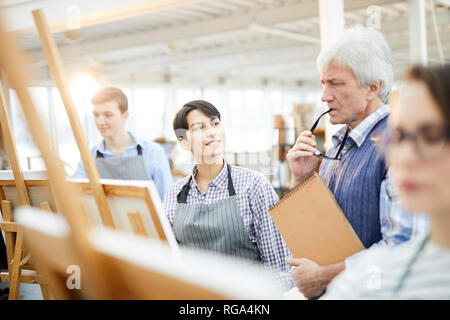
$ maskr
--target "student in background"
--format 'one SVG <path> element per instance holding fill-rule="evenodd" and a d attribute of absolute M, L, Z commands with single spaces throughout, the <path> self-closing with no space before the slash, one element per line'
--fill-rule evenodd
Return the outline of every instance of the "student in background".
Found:
<path fill-rule="evenodd" d="M 154 142 L 143 141 L 136 137 L 130 132 L 126 132 L 126 122 L 129 116 L 128 107 L 128 101 L 126 96 L 121 89 L 114 87 L 105 87 L 96 93 L 91 100 L 93 107 L 93 113 L 96 126 L 103 139 L 98 145 L 91 149 L 91 151 L 101 178 L 110 179 L 133 180 L 153 180 L 162 199 L 172 182 L 172 177 L 168 160 L 162 147 Z M 82 161 L 80 161 L 75 172 L 74 177 L 87 177 Z"/>
<path fill-rule="evenodd" d="M 440 66 L 429 67 L 415 66 L 407 73 L 406 81 L 399 95 L 400 106 L 394 110 L 390 119 L 390 129 L 383 140 L 389 163 L 390 162 L 403 205 L 411 212 L 428 212 L 431 222 L 431 232 L 392 248 L 380 247 L 357 260 L 352 267 L 341 274 L 330 284 L 323 299 L 450 299 L 450 64 Z"/>
<path fill-rule="evenodd" d="M 165 212 L 173 228 L 176 238 L 181 245 L 196 247 L 234 256 L 252 261 L 261 262 L 273 271 L 286 273 L 289 268 L 284 259 L 290 254 L 280 234 L 268 212 L 269 208 L 278 202 L 278 196 L 269 182 L 262 174 L 252 170 L 230 165 L 224 161 L 225 140 L 226 136 L 219 111 L 210 102 L 197 100 L 185 104 L 175 116 L 173 124 L 176 136 L 182 147 L 192 153 L 196 163 L 190 175 L 172 185 L 166 195 L 164 202 Z M 281 279 L 287 287 L 291 287 L 291 278 Z"/>

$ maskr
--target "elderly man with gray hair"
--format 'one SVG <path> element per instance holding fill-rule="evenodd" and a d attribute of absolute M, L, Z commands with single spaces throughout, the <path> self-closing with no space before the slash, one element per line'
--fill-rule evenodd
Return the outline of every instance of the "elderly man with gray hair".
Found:
<path fill-rule="evenodd" d="M 299 136 L 294 147 L 288 152 L 287 159 L 296 185 L 313 172 L 318 167 L 318 157 L 322 158 L 319 173 L 334 195 L 345 215 L 366 248 L 373 246 L 397 244 L 406 241 L 412 236 L 427 228 L 426 217 L 422 216 L 424 223 L 417 223 L 413 217 L 402 211 L 393 184 L 392 178 L 384 158 L 375 145 L 386 125 L 390 110 L 388 106 L 393 78 L 393 62 L 389 46 L 381 33 L 371 28 L 356 27 L 345 31 L 337 40 L 320 52 L 317 62 L 323 88 L 322 101 L 327 103 L 331 124 L 346 124 L 332 136 L 333 145 L 324 155 L 317 151 L 315 137 L 311 131 L 303 131 Z M 323 266 L 303 257 L 285 258 L 292 267 L 291 274 L 298 289 L 309 299 L 322 295 L 330 281 L 350 264 L 358 255 L 366 254 L 371 250 L 365 250 L 361 253 L 336 264 Z"/>

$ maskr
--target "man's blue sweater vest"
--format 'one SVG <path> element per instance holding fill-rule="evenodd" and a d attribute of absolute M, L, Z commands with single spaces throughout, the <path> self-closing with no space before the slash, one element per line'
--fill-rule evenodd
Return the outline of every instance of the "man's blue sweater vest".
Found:
<path fill-rule="evenodd" d="M 381 231 L 379 206 L 380 198 L 380 186 L 386 174 L 386 166 L 384 158 L 381 152 L 375 146 L 375 145 L 387 124 L 387 115 L 373 127 L 360 147 L 359 147 L 351 140 L 352 145 L 350 149 L 346 151 L 341 160 L 337 161 L 333 160 L 323 160 L 321 164 L 319 173 L 333 194 L 348 220 L 366 248 L 377 242 L 381 239 Z M 339 146 L 330 149 L 327 155 L 334 156 Z"/>

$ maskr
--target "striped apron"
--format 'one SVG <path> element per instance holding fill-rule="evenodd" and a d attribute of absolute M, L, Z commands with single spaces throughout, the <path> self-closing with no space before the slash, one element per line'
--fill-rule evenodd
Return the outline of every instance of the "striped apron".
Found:
<path fill-rule="evenodd" d="M 185 245 L 214 251 L 247 259 L 257 261 L 261 261 L 260 252 L 256 245 L 250 241 L 248 233 L 245 228 L 237 201 L 237 198 L 231 176 L 231 166 L 227 164 L 228 176 L 228 185 L 229 197 L 212 204 L 207 204 L 199 203 L 188 205 L 187 198 L 190 188 L 190 184 L 192 180 L 192 175 L 187 183 L 183 187 L 177 197 L 177 204 L 174 216 L 174 222 L 173 227 L 176 238 L 179 243 Z"/>
<path fill-rule="evenodd" d="M 138 143 L 137 147 L 137 151 L 138 155 L 130 157 L 124 157 L 104 158 L 104 154 L 97 150 L 96 158 L 95 161 L 100 177 L 106 179 L 134 180 L 149 180 L 149 178 L 145 166 L 142 155 L 142 148 Z"/>

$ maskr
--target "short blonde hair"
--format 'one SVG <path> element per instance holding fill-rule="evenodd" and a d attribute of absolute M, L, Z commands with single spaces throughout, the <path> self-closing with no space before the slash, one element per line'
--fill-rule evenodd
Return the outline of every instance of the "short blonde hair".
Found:
<path fill-rule="evenodd" d="M 99 104 L 106 103 L 112 101 L 117 101 L 119 110 L 122 114 L 128 110 L 128 100 L 126 96 L 123 91 L 119 88 L 115 87 L 105 87 L 95 93 L 91 100 L 91 104 Z"/>

